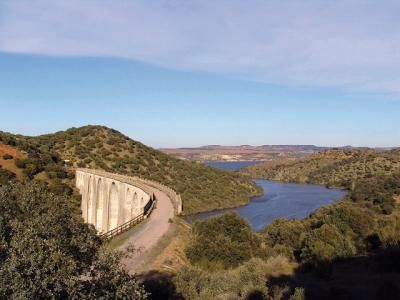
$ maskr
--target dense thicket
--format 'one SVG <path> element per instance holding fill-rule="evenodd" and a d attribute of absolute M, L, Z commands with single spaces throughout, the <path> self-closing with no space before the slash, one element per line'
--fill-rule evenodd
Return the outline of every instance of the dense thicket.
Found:
<path fill-rule="evenodd" d="M 64 299 L 68 298 L 83 299 L 109 299 L 113 298 L 138 299 L 146 299 L 146 293 L 136 279 L 120 269 L 119 264 L 120 254 L 113 254 L 102 247 L 102 242 L 92 226 L 88 226 L 74 211 L 75 208 L 70 199 L 64 196 L 57 196 L 49 192 L 45 185 L 36 183 L 24 185 L 17 183 L 9 183 L 0 187 L 0 299 Z"/>
<path fill-rule="evenodd" d="M 185 215 L 208 210 L 235 206 L 246 203 L 250 196 L 255 195 L 261 191 L 254 183 L 241 175 L 228 172 L 193 162 L 176 159 L 146 146 L 127 137 L 115 130 L 99 126 L 87 126 L 79 128 L 74 128 L 52 134 L 35 137 L 29 137 L 0 133 L 0 142 L 14 146 L 28 153 L 28 158 L 16 161 L 17 166 L 23 169 L 27 177 L 32 178 L 44 171 L 50 179 L 57 179 L 68 184 L 68 179 L 73 172 L 68 173 L 63 166 L 64 160 L 68 160 L 71 166 L 80 167 L 99 168 L 111 172 L 134 176 L 138 176 L 160 182 L 175 189 L 182 196 Z"/>

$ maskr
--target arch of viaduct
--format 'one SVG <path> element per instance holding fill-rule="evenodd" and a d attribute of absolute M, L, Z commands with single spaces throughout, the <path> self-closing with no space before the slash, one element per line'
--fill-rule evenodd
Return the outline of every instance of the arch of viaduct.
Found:
<path fill-rule="evenodd" d="M 94 225 L 96 229 L 100 234 L 110 231 L 135 218 L 146 213 L 145 209 L 150 206 L 153 200 L 153 191 L 141 183 L 127 177 L 96 170 L 82 169 L 76 170 L 76 185 L 82 196 L 81 206 L 83 217 L 86 222 Z"/>
<path fill-rule="evenodd" d="M 85 169 L 76 169 L 76 185 L 82 196 L 81 208 L 83 217 L 86 222 L 94 225 L 99 234 L 103 234 L 112 231 L 136 218 L 144 216 L 149 213 L 155 200 L 153 190 L 156 189 L 165 192 L 172 201 L 176 209 L 177 214 L 180 214 L 182 210 L 182 202 L 180 196 L 171 189 L 158 183 L 138 178 L 114 174 L 99 170 Z"/>

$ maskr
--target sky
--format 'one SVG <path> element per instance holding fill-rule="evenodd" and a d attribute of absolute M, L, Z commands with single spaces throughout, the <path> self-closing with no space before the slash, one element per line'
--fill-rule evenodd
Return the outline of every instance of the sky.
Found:
<path fill-rule="evenodd" d="M 135 139 L 154 147 L 183 147 L 213 144 L 231 145 L 296 144 L 312 144 L 324 146 L 400 146 L 400 17 L 400 2 L 359 0 L 316 1 L 221 0 L 217 1 L 137 0 L 96 1 L 0 0 L 0 130 L 29 135 L 36 135 L 88 124 L 99 124 L 114 128 Z"/>

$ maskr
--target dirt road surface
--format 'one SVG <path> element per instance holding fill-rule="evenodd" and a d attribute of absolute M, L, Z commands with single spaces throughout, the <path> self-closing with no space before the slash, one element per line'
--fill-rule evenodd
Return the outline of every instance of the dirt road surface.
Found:
<path fill-rule="evenodd" d="M 132 245 L 136 248 L 135 252 L 131 257 L 127 258 L 122 261 L 123 267 L 131 274 L 135 273 L 142 269 L 146 259 L 152 249 L 168 231 L 171 225 L 168 220 L 174 218 L 174 208 L 171 201 L 166 194 L 158 190 L 153 190 L 157 200 L 156 206 L 146 223 L 139 230 L 135 232 L 125 241 L 123 245 L 119 247 L 119 250 L 123 250 Z"/>

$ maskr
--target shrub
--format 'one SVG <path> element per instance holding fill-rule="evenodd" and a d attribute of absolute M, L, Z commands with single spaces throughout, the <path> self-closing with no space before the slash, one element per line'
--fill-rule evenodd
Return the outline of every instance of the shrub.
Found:
<path fill-rule="evenodd" d="M 37 160 L 35 160 L 27 159 L 25 163 L 24 173 L 28 178 L 33 179 L 34 175 L 38 174 L 42 169 Z"/>
<path fill-rule="evenodd" d="M 389 216 L 381 217 L 378 221 L 377 231 L 377 235 L 381 244 L 385 247 L 400 247 L 400 230 L 399 213 Z"/>
<path fill-rule="evenodd" d="M 71 196 L 73 192 L 73 189 L 68 185 L 64 183 L 59 180 L 54 180 L 49 186 L 49 191 L 57 195 L 62 195 Z"/>
<path fill-rule="evenodd" d="M 256 237 L 253 233 L 249 224 L 235 213 L 231 212 L 218 217 L 214 217 L 203 221 L 197 221 L 193 224 L 192 237 L 191 241 L 186 249 L 186 253 L 190 261 L 207 269 L 229 268 L 236 267 L 240 264 L 248 260 L 258 251 L 259 245 Z"/>
<path fill-rule="evenodd" d="M 7 184 L 10 181 L 14 180 L 16 177 L 16 175 L 14 173 L 4 169 L 0 166 L 0 186 Z"/>
<path fill-rule="evenodd" d="M 305 289 L 303 288 L 296 287 L 294 293 L 291 295 L 289 300 L 303 300 L 307 299 L 305 297 Z"/>
<path fill-rule="evenodd" d="M 219 271 L 212 273 L 207 272 L 197 267 L 189 266 L 182 269 L 174 279 L 178 291 L 182 294 L 185 299 L 199 300 L 206 299 L 263 299 L 267 296 L 266 279 L 266 263 L 260 259 L 252 259 L 243 265 L 235 269 L 226 271 Z"/>
<path fill-rule="evenodd" d="M 305 261 L 312 262 L 329 261 L 337 257 L 344 257 L 356 254 L 356 249 L 350 237 L 344 235 L 333 225 L 324 224 L 319 228 L 312 230 L 305 235 L 301 256 Z"/>
<path fill-rule="evenodd" d="M 45 185 L 36 183 L 25 186 L 15 183 L 0 188 L 0 209 L 1 213 L 0 226 L 0 299 L 70 299 L 74 298 L 85 299 L 131 299 L 134 294 L 135 299 L 145 299 L 147 295 L 136 279 L 123 271 L 119 266 L 121 256 L 101 248 L 102 242 L 93 227 L 83 223 L 82 219 L 75 214 L 71 199 L 50 194 Z"/>
<path fill-rule="evenodd" d="M 301 235 L 306 231 L 306 225 L 304 221 L 296 220 L 291 220 L 279 219 L 274 221 L 262 231 L 260 233 L 261 238 L 268 246 L 273 247 L 277 245 L 283 246 L 293 250 L 292 251 L 296 250 L 301 249 L 302 243 Z"/>
<path fill-rule="evenodd" d="M 13 158 L 13 156 L 7 153 L 3 155 L 3 159 L 6 160 L 14 159 Z"/>
<path fill-rule="evenodd" d="M 328 224 L 333 225 L 344 235 L 346 235 L 352 238 L 359 252 L 362 252 L 366 250 L 366 239 L 374 230 L 376 226 L 376 221 L 373 212 L 363 207 L 360 207 L 351 203 L 344 202 L 331 206 L 322 208 L 312 215 L 310 222 L 315 226 L 322 226 L 319 224 Z"/>
<path fill-rule="evenodd" d="M 25 161 L 17 158 L 17 159 L 14 160 L 14 162 L 17 168 L 19 168 L 24 169 L 25 167 Z"/>
<path fill-rule="evenodd" d="M 52 179 L 56 178 L 63 179 L 68 178 L 68 173 L 62 165 L 53 163 L 46 166 L 45 169 L 46 173 L 50 176 L 48 177 Z"/>

